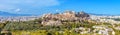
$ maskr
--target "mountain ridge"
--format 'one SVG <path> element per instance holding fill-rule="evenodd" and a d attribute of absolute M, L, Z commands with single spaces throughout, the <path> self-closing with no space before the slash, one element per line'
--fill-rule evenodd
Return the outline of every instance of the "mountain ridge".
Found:
<path fill-rule="evenodd" d="M 99 14 L 91 13 L 87 13 L 91 15 L 102 16 L 120 16 L 120 14 L 115 15 L 107 14 Z"/>
<path fill-rule="evenodd" d="M 0 16 L 36 16 L 38 15 L 26 14 L 18 14 L 12 13 L 1 11 L 0 12 Z M 99 14 L 91 13 L 87 13 L 91 15 L 102 16 L 120 16 L 120 15 L 116 15 L 106 14 Z"/>
<path fill-rule="evenodd" d="M 12 13 L 1 11 L 0 12 L 0 16 L 33 16 L 30 14 L 18 14 Z"/>

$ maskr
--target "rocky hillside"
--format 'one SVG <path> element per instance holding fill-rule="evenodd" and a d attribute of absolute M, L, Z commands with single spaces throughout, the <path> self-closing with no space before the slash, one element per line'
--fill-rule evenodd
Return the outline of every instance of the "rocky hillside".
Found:
<path fill-rule="evenodd" d="M 89 14 L 86 13 L 82 11 L 82 12 L 75 13 L 74 11 L 65 11 L 64 13 L 54 14 L 46 14 L 42 16 L 42 20 L 43 19 L 41 23 L 42 24 L 46 26 L 47 25 L 58 25 L 56 26 L 62 25 L 62 23 L 67 21 L 76 22 L 80 22 L 86 20 L 90 19 L 89 18 Z"/>

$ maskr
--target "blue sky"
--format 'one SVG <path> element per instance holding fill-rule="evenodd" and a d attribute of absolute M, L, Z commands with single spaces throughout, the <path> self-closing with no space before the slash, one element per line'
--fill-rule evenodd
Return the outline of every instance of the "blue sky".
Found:
<path fill-rule="evenodd" d="M 0 0 L 0 11 L 3 11 L 13 13 L 28 14 L 38 14 L 53 13 L 62 12 L 66 10 L 73 10 L 78 12 L 83 11 L 87 12 L 88 13 L 103 14 L 109 14 L 116 15 L 120 14 L 120 0 Z"/>

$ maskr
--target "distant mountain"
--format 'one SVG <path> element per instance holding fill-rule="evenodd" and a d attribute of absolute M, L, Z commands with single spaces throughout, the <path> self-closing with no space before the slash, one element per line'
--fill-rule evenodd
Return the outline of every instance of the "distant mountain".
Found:
<path fill-rule="evenodd" d="M 0 12 L 0 16 L 33 16 L 30 14 L 16 14 L 7 12 L 1 11 Z"/>
<path fill-rule="evenodd" d="M 89 13 L 87 13 L 91 15 L 102 16 L 118 16 L 120 15 L 116 15 L 104 14 L 99 14 Z"/>

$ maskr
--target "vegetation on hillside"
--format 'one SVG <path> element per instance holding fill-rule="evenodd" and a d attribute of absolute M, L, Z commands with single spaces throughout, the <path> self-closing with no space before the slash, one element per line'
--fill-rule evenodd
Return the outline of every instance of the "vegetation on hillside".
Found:
<path fill-rule="evenodd" d="M 14 35 L 93 35 L 94 34 L 98 35 L 100 34 L 94 33 L 90 32 L 92 33 L 81 34 L 78 32 L 76 32 L 72 29 L 82 27 L 87 28 L 91 28 L 89 29 L 93 30 L 95 29 L 91 27 L 97 25 L 104 25 L 112 27 L 112 25 L 108 23 L 102 23 L 104 24 L 100 23 L 102 24 L 91 23 L 86 21 L 80 22 L 73 22 L 67 21 L 69 22 L 64 22 L 63 25 L 59 26 L 44 26 L 40 23 L 41 21 L 40 22 L 41 19 L 38 20 L 38 19 L 34 21 L 18 22 L 10 22 L 2 23 L 0 24 L 1 32 L 5 30 L 10 31 L 11 34 Z M 114 30 L 118 33 L 115 35 L 118 35 L 120 32 L 118 30 Z M 8 32 L 4 32 L 4 33 L 9 35 Z M 2 32 L 1 34 L 3 34 Z"/>

